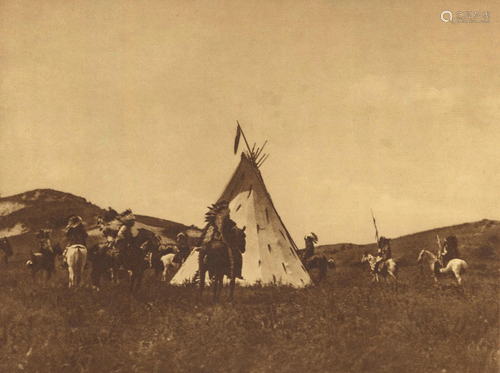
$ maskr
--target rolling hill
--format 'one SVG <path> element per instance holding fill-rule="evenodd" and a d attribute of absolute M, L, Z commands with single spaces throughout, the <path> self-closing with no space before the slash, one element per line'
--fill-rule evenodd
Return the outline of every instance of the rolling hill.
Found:
<path fill-rule="evenodd" d="M 103 217 L 110 212 L 94 204 L 81 197 L 59 191 L 48 189 L 39 189 L 8 197 L 0 198 L 0 237 L 8 236 L 15 247 L 21 247 L 29 252 L 29 249 L 36 249 L 36 242 L 35 233 L 40 229 L 52 230 L 51 239 L 55 241 L 63 241 L 64 234 L 63 230 L 70 215 L 81 215 L 90 237 L 89 245 L 103 239 L 97 225 L 97 220 L 99 216 Z M 159 234 L 162 238 L 164 244 L 173 244 L 178 233 L 182 231 L 187 232 L 192 245 L 201 234 L 201 229 L 194 226 L 187 226 L 183 224 L 163 219 L 141 215 L 136 215 L 137 221 L 135 227 L 149 229 Z"/>
<path fill-rule="evenodd" d="M 39 189 L 0 199 L 0 237 L 8 236 L 15 247 L 20 247 L 36 249 L 35 232 L 40 229 L 51 229 L 53 241 L 63 241 L 63 230 L 69 216 L 75 214 L 82 217 L 90 236 L 90 245 L 103 239 L 97 225 L 97 218 L 110 212 L 81 197 L 59 191 L 48 189 Z M 454 233 L 458 237 L 460 254 L 465 260 L 476 258 L 495 261 L 500 259 L 500 221 L 486 220 L 439 228 L 391 239 L 391 245 L 394 258 L 398 259 L 403 266 L 414 264 L 421 249 L 437 252 L 436 234 L 442 239 Z M 173 244 L 178 233 L 182 231 L 187 232 L 190 239 L 190 245 L 194 246 L 197 239 L 201 234 L 201 230 L 193 225 L 189 226 L 168 220 L 136 214 L 136 228 L 147 228 L 159 234 L 162 238 L 164 244 Z M 376 253 L 376 244 L 360 245 L 349 243 L 317 246 L 316 251 L 336 260 L 339 265 L 359 265 L 359 260 L 365 251 Z"/>
<path fill-rule="evenodd" d="M 441 240 L 452 234 L 456 235 L 458 239 L 460 257 L 471 263 L 478 263 L 484 260 L 496 262 L 500 260 L 500 221 L 486 220 L 439 228 L 391 239 L 391 245 L 393 257 L 398 260 L 402 266 L 414 265 L 421 250 L 425 249 L 430 251 L 436 253 L 438 248 L 436 236 L 439 235 Z M 374 255 L 377 251 L 377 246 L 375 243 L 367 245 L 358 245 L 347 243 L 341 244 L 318 246 L 316 251 L 336 260 L 339 264 L 358 266 L 361 257 L 366 250 Z"/>

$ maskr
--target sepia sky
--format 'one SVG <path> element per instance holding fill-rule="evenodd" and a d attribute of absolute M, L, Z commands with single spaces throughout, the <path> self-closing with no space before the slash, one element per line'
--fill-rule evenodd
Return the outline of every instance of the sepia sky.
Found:
<path fill-rule="evenodd" d="M 1 0 L 0 5 L 0 194 L 7 196 L 38 188 L 51 188 L 79 195 L 102 207 L 131 208 L 136 213 L 202 226 L 206 206 L 216 201 L 239 161 L 232 148 L 238 119 L 249 141 L 260 146 L 267 140 L 265 151 L 271 155 L 260 169 L 276 207 L 296 243 L 302 248 L 304 234 L 313 231 L 319 236 L 319 244 L 344 242 L 363 243 L 375 242 L 370 210 L 374 211 L 381 235 L 394 237 L 442 226 L 486 219 L 500 220 L 500 7 L 496 1 L 441 2 L 313 1 L 159 1 L 117 1 Z M 439 16 L 443 10 L 457 11 L 489 11 L 490 23 L 444 23 Z"/>

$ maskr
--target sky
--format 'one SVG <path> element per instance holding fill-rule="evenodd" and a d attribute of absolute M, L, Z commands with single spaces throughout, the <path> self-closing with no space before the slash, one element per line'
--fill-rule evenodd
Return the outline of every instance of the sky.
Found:
<path fill-rule="evenodd" d="M 38 188 L 50 188 L 78 195 L 104 208 L 131 209 L 136 213 L 202 226 L 206 207 L 217 200 L 240 160 L 232 153 L 237 119 L 251 144 L 262 146 L 267 139 L 265 152 L 271 154 L 260 170 L 279 214 L 300 248 L 305 233 L 316 232 L 320 244 L 374 242 L 373 209 L 381 236 L 396 237 L 438 227 L 487 219 L 500 220 L 500 37 L 500 5 L 494 1 L 442 2 L 380 1 L 278 1 L 170 0 L 119 1 L 1 0 L 0 5 L 0 193 L 3 197 Z M 458 23 L 459 12 L 489 12 L 489 23 Z M 441 12 L 451 10 L 454 23 L 442 21 Z"/>

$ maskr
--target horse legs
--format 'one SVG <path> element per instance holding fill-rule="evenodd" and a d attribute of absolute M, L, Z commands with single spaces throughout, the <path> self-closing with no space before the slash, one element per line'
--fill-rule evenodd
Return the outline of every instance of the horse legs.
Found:
<path fill-rule="evenodd" d="M 199 272 L 199 280 L 200 292 L 200 296 L 202 295 L 205 285 L 206 269 L 201 266 L 200 265 Z"/>
<path fill-rule="evenodd" d="M 167 277 L 168 273 L 168 270 L 169 266 L 167 265 L 168 266 L 164 266 L 164 269 L 162 275 L 162 281 L 165 282 L 166 282 Z"/>
<path fill-rule="evenodd" d="M 220 296 L 222 291 L 223 285 L 223 281 L 224 275 L 220 275 L 218 273 L 215 277 L 214 284 L 214 301 L 216 301 Z"/>
<path fill-rule="evenodd" d="M 95 261 L 92 267 L 91 276 L 91 278 L 92 288 L 98 291 L 100 290 L 100 286 L 101 268 L 96 268 L 95 264 L 97 263 Z"/>
<path fill-rule="evenodd" d="M 73 266 L 69 266 L 68 270 L 69 274 L 69 286 L 67 287 L 72 288 L 74 285 L 75 287 L 75 275 L 74 271 Z"/>
<path fill-rule="evenodd" d="M 219 284 L 219 279 L 217 274 L 214 279 L 213 284 L 214 289 L 213 290 L 213 300 L 216 301 L 217 299 L 217 291 Z"/>
<path fill-rule="evenodd" d="M 234 275 L 231 279 L 230 286 L 230 294 L 229 299 L 232 301 L 233 300 L 235 284 L 235 278 Z"/>
<path fill-rule="evenodd" d="M 138 291 L 140 289 L 142 285 L 142 281 L 144 273 L 144 269 L 139 269 L 138 271 L 137 278 L 136 291 Z"/>

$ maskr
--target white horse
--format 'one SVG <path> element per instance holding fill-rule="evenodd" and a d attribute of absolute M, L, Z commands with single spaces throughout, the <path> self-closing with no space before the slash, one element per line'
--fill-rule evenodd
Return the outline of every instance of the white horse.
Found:
<path fill-rule="evenodd" d="M 370 265 L 372 277 L 373 277 L 373 281 L 379 282 L 379 274 L 383 276 L 387 281 L 387 275 L 394 280 L 397 285 L 397 278 L 399 267 L 397 263 L 392 258 L 380 263 L 378 268 L 378 272 L 375 272 L 376 257 L 366 252 L 361 259 L 361 263 L 367 263 Z"/>
<path fill-rule="evenodd" d="M 175 253 L 170 253 L 161 257 L 160 259 L 164 267 L 162 275 L 162 281 L 167 281 L 168 274 L 171 268 L 175 270 L 179 268 L 179 264 L 174 262 L 174 259 L 176 255 Z"/>
<path fill-rule="evenodd" d="M 462 284 L 462 276 L 465 272 L 468 267 L 468 265 L 464 260 L 457 258 L 450 260 L 447 264 L 445 268 L 441 268 L 441 264 L 435 255 L 427 250 L 422 250 L 419 255 L 417 263 L 427 262 L 432 272 L 432 276 L 437 284 L 438 280 L 438 275 L 443 274 L 453 273 L 456 279 L 459 286 L 463 285 Z"/>
<path fill-rule="evenodd" d="M 87 250 L 85 246 L 81 245 L 72 245 L 67 248 L 66 256 L 68 265 L 69 277 L 69 288 L 75 287 L 80 285 L 81 283 L 83 271 L 87 258 Z"/>

